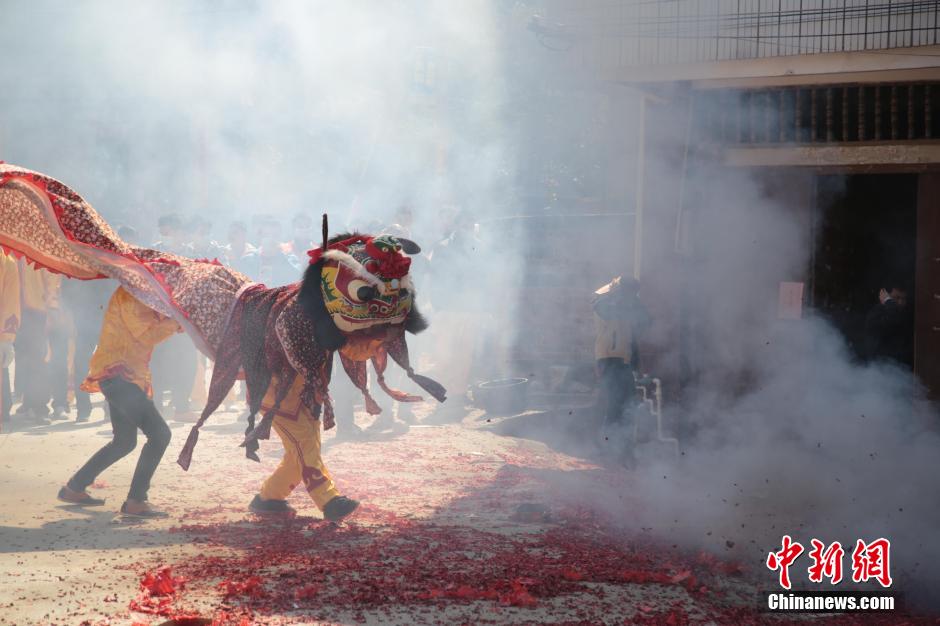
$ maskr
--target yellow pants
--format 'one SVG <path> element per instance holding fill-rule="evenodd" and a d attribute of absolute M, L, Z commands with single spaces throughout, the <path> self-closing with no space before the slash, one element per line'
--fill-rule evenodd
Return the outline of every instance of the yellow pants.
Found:
<path fill-rule="evenodd" d="M 273 421 L 273 428 L 280 438 L 284 447 L 284 455 L 279 466 L 263 484 L 260 493 L 264 500 L 284 500 L 301 482 L 320 511 L 334 497 L 340 495 L 321 457 L 320 421 L 313 418 L 307 409 L 301 406 L 299 397 L 302 384 L 298 376 L 298 383 L 292 388 Z M 273 400 L 273 390 L 275 386 L 272 382 L 269 392 L 262 404 L 263 411 L 269 399 Z"/>

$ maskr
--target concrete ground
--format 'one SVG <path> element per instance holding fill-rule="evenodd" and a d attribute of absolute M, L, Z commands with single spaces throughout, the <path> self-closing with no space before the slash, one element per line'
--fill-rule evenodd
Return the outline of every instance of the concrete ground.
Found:
<path fill-rule="evenodd" d="M 352 441 L 337 441 L 331 432 L 326 435 L 324 457 L 342 492 L 363 502 L 355 517 L 339 525 L 325 523 L 301 488 L 289 500 L 298 511 L 296 518 L 262 521 L 247 513 L 246 505 L 281 456 L 279 440 L 262 442 L 262 464 L 247 461 L 238 445 L 245 424 L 236 412 L 217 414 L 203 430 L 190 472 L 183 472 L 174 462 L 191 424 L 171 421 L 173 440 L 151 490 L 151 501 L 172 515 L 166 520 L 131 523 L 116 515 L 129 483 L 137 452 L 105 472 L 90 491 L 108 500 L 105 507 L 82 509 L 56 502 L 56 490 L 111 433 L 101 408 L 96 408 L 91 422 L 31 426 L 14 421 L 0 437 L 0 624 L 23 626 L 30 624 L 218 624 L 613 623 L 688 624 L 764 623 L 772 620 L 758 608 L 757 586 L 767 578 L 753 554 L 730 552 L 723 556 L 679 546 L 647 529 L 629 529 L 629 520 L 612 520 L 591 507 L 587 494 L 629 499 L 631 472 L 560 453 L 539 442 L 497 434 L 484 417 L 470 411 L 457 423 L 435 425 L 428 419 Z"/>

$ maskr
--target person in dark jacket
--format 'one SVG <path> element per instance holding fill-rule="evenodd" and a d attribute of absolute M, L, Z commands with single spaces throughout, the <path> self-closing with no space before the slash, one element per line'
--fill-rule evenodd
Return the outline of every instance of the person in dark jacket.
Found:
<path fill-rule="evenodd" d="M 879 296 L 879 303 L 870 310 L 866 318 L 865 329 L 865 352 L 868 361 L 887 361 L 910 367 L 913 365 L 913 322 L 908 305 L 907 293 L 904 288 L 896 286 L 880 289 Z"/>
<path fill-rule="evenodd" d="M 634 373 L 638 365 L 638 354 L 637 339 L 650 326 L 650 316 L 640 299 L 638 281 L 628 277 L 618 277 L 596 291 L 593 306 L 596 330 L 595 341 L 595 355 L 602 396 L 601 408 L 604 413 L 605 431 L 610 435 L 617 433 L 618 445 L 622 444 L 621 454 L 626 465 L 633 466 L 633 412 L 636 390 Z"/>

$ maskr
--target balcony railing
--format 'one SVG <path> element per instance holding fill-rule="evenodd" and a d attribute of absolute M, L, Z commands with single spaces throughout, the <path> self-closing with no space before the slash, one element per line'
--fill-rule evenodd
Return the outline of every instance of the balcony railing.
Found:
<path fill-rule="evenodd" d="M 745 59 L 816 53 L 898 49 L 940 44 L 940 2 L 936 0 L 846 0 L 842 2 L 827 0 L 592 0 L 581 2 L 555 2 L 539 17 L 535 17 L 530 27 L 542 43 L 551 49 L 574 51 L 610 66 L 628 67 L 638 65 Z"/>

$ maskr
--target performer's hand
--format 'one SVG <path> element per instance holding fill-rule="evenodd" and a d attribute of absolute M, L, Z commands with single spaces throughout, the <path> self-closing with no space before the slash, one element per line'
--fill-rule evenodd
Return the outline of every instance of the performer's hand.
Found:
<path fill-rule="evenodd" d="M 888 292 L 883 288 L 882 288 L 879 293 L 879 302 L 882 304 L 891 299 L 891 298 Z"/>
<path fill-rule="evenodd" d="M 7 368 L 12 364 L 15 356 L 15 352 L 13 342 L 5 341 L 0 343 L 0 368 Z"/>

